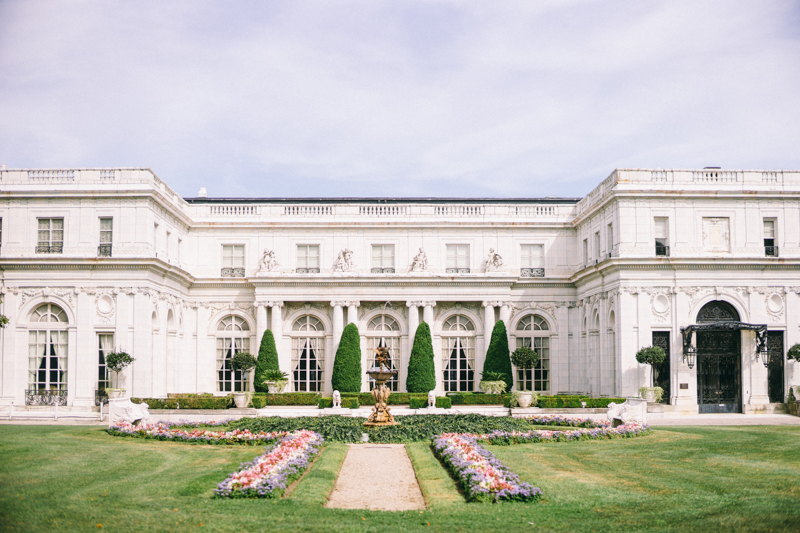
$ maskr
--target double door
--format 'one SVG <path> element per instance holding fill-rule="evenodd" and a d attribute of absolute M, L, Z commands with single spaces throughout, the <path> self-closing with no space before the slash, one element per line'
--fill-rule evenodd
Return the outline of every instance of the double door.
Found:
<path fill-rule="evenodd" d="M 741 390 L 741 354 L 740 343 L 741 335 L 740 331 L 708 331 L 697 333 L 698 355 L 698 401 L 700 413 L 742 413 Z"/>

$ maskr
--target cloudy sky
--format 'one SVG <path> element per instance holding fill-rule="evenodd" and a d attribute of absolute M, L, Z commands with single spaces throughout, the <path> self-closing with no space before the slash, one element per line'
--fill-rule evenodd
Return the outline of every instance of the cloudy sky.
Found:
<path fill-rule="evenodd" d="M 207 186 L 209 196 L 584 196 L 615 168 L 800 168 L 800 3 L 791 1 L 474 1 L 151 1 L 74 1 L 0 0 L 0 162 L 12 168 L 148 166 L 183 196 L 195 196 L 199 187 Z"/>

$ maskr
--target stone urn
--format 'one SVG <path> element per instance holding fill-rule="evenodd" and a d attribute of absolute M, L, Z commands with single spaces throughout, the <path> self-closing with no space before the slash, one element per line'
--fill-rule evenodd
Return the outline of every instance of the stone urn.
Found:
<path fill-rule="evenodd" d="M 233 392 L 233 398 L 237 409 L 243 409 L 247 408 L 248 400 L 248 396 L 246 392 Z"/>
<path fill-rule="evenodd" d="M 110 388 L 112 389 L 107 389 L 108 398 L 111 399 L 116 399 L 124 397 L 126 390 L 127 389 L 117 388 Z"/>
<path fill-rule="evenodd" d="M 517 402 L 520 408 L 530 408 L 532 401 L 532 391 L 521 391 L 518 396 Z"/>
<path fill-rule="evenodd" d="M 656 401 L 656 395 L 655 391 L 651 388 L 648 388 L 644 393 L 644 399 L 649 403 L 655 403 Z"/>
<path fill-rule="evenodd" d="M 283 392 L 288 382 L 286 381 L 269 381 L 265 382 L 268 388 L 268 392 L 271 394 L 279 394 Z"/>

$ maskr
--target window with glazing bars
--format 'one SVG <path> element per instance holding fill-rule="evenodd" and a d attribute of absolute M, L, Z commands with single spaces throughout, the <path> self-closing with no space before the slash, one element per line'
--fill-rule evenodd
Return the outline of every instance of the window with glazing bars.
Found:
<path fill-rule="evenodd" d="M 320 256 L 319 245 L 297 245 L 297 257 L 296 272 L 301 273 L 320 273 Z"/>
<path fill-rule="evenodd" d="M 64 222 L 63 218 L 40 218 L 38 221 L 38 235 L 36 253 L 63 253 Z"/>
<path fill-rule="evenodd" d="M 395 262 L 394 245 L 372 245 L 371 272 L 374 273 L 395 273 Z"/>
<path fill-rule="evenodd" d="M 98 250 L 98 256 L 110 257 L 112 254 L 113 228 L 113 218 L 100 218 L 100 238 Z"/>
<path fill-rule="evenodd" d="M 543 244 L 522 244 L 521 248 L 520 263 L 522 277 L 540 277 L 544 276 Z"/>
<path fill-rule="evenodd" d="M 245 275 L 244 266 L 244 245 L 223 245 L 222 269 L 221 273 L 222 277 L 242 277 Z"/>
<path fill-rule="evenodd" d="M 469 256 L 469 244 L 448 244 L 446 247 L 446 271 L 449 273 L 470 273 Z"/>

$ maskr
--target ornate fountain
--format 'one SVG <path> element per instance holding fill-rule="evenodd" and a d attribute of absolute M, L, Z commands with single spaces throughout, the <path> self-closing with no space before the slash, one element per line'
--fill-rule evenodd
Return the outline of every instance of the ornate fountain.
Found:
<path fill-rule="evenodd" d="M 398 425 L 386 404 L 391 392 L 386 383 L 390 380 L 397 374 L 397 370 L 391 369 L 390 356 L 387 348 L 383 347 L 379 347 L 374 350 L 377 355 L 375 358 L 375 366 L 371 368 L 366 372 L 375 382 L 371 393 L 375 401 L 375 405 L 371 414 L 364 426 L 389 426 Z"/>

